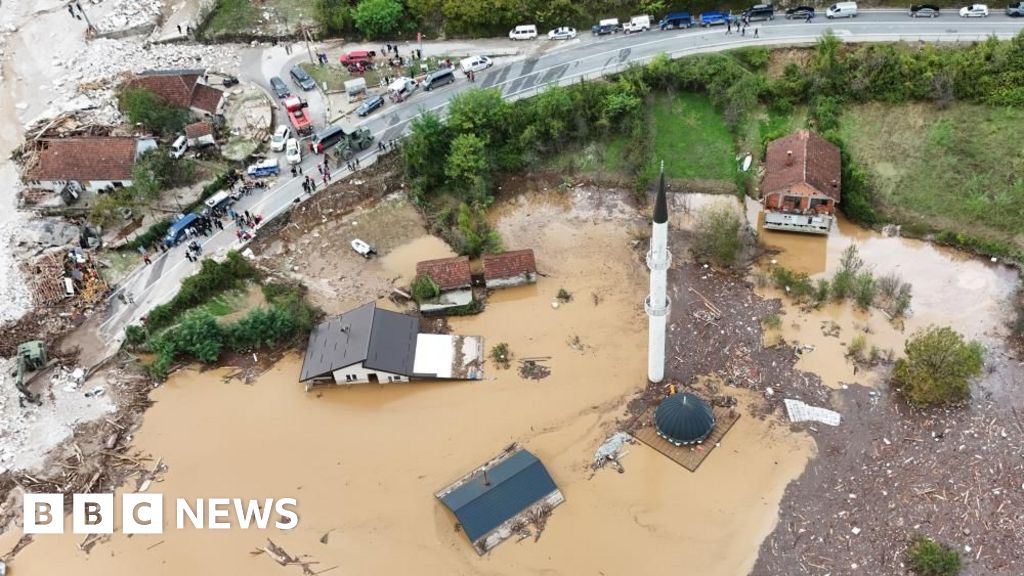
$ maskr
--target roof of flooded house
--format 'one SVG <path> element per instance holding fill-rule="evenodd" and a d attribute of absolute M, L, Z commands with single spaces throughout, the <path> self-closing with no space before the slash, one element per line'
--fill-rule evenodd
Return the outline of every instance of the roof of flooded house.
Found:
<path fill-rule="evenodd" d="M 361 363 L 369 369 L 404 375 L 412 375 L 418 330 L 418 321 L 412 317 L 378 308 L 371 302 L 325 321 L 313 329 L 309 339 L 300 375 L 300 381 L 328 375 L 339 369 Z"/>
<path fill-rule="evenodd" d="M 714 426 L 715 419 L 710 405 L 700 398 L 692 394 L 683 392 L 675 394 L 664 399 L 657 407 L 654 415 L 655 427 L 659 435 L 676 444 L 694 444 L 702 442 L 710 433 Z"/>
<path fill-rule="evenodd" d="M 815 133 L 807 130 L 802 130 L 768 143 L 765 161 L 765 173 L 762 185 L 762 195 L 787 189 L 801 183 L 805 183 L 824 195 L 839 201 L 841 188 L 841 155 L 838 147 Z"/>
<path fill-rule="evenodd" d="M 480 468 L 472 473 L 459 485 L 446 494 L 438 497 L 454 513 L 470 541 L 474 542 L 558 489 L 553 480 L 539 459 L 527 450 L 519 450 L 507 458 L 486 469 L 486 476 Z"/>
<path fill-rule="evenodd" d="M 210 123 L 206 121 L 201 121 L 186 125 L 184 129 L 186 137 L 190 139 L 197 138 L 208 135 L 212 135 L 212 127 Z"/>
<path fill-rule="evenodd" d="M 41 140 L 36 163 L 25 175 L 28 180 L 54 181 L 61 180 L 92 181 L 119 181 L 130 180 L 137 155 L 137 140 L 131 137 L 103 137 L 98 136 L 52 139 Z"/>
<path fill-rule="evenodd" d="M 442 290 L 447 290 L 470 287 L 471 283 L 471 275 L 468 257 L 463 256 L 422 261 L 416 264 L 416 276 L 428 275 L 438 286 Z"/>
<path fill-rule="evenodd" d="M 129 79 L 126 84 L 128 87 L 141 88 L 150 91 L 166 104 L 183 108 L 189 108 L 194 107 L 214 114 L 223 95 L 222 91 L 198 82 L 199 78 L 204 74 L 204 70 L 160 70 L 143 72 Z"/>
<path fill-rule="evenodd" d="M 510 251 L 498 254 L 485 254 L 482 259 L 485 280 L 512 278 L 527 273 L 536 273 L 536 265 L 533 250 L 528 248 L 522 250 Z"/>

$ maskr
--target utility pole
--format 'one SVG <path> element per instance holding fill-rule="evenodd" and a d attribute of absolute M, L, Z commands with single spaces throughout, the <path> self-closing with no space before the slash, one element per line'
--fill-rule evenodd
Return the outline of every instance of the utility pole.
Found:
<path fill-rule="evenodd" d="M 311 34 L 308 28 L 304 24 L 301 29 L 308 55 L 311 63 L 316 64 L 318 63 L 313 59 L 313 55 L 310 46 Z"/>

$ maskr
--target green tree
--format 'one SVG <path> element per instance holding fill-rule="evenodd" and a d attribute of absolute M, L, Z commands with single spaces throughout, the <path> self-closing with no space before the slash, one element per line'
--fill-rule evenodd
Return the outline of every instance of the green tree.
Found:
<path fill-rule="evenodd" d="M 189 112 L 185 109 L 164 104 L 155 94 L 148 90 L 140 88 L 128 88 L 121 92 L 119 100 L 120 108 L 130 122 L 140 124 L 155 133 L 161 135 L 169 135 L 180 131 L 189 118 Z"/>
<path fill-rule="evenodd" d="M 204 363 L 213 363 L 218 359 L 222 348 L 225 335 L 214 317 L 206 311 L 198 310 L 190 310 L 183 315 L 180 323 L 168 331 L 167 337 L 173 344 L 173 350 L 177 353 L 189 354 Z"/>
<path fill-rule="evenodd" d="M 929 538 L 922 536 L 918 536 L 913 539 L 907 553 L 910 567 L 917 576 L 955 576 L 960 573 L 961 561 L 958 552 L 940 544 Z"/>
<path fill-rule="evenodd" d="M 458 135 L 453 141 L 445 165 L 445 172 L 450 188 L 469 200 L 474 201 L 486 202 L 489 198 L 488 189 L 490 181 L 491 171 L 486 144 L 484 140 L 472 133 Z"/>
<path fill-rule="evenodd" d="M 732 267 L 736 265 L 742 246 L 741 232 L 742 222 L 738 214 L 732 208 L 722 206 L 705 209 L 699 214 L 695 229 L 692 251 L 698 259 L 709 260 L 721 267 Z"/>
<path fill-rule="evenodd" d="M 436 282 L 427 274 L 421 274 L 416 277 L 411 285 L 411 293 L 415 300 L 419 303 L 436 298 L 440 293 L 440 289 Z"/>
<path fill-rule="evenodd" d="M 482 210 L 475 208 L 471 208 L 467 203 L 461 203 L 457 219 L 458 231 L 458 250 L 460 254 L 475 258 L 485 253 L 495 253 L 500 251 L 502 246 L 500 236 L 491 226 Z"/>
<path fill-rule="evenodd" d="M 163 151 L 157 149 L 153 149 L 145 152 L 138 160 L 133 170 L 133 185 L 138 185 L 139 180 L 144 178 L 147 172 L 154 184 L 160 188 L 184 186 L 192 184 L 195 180 L 195 164 L 192 160 L 181 158 L 174 158 Z"/>
<path fill-rule="evenodd" d="M 314 16 L 324 33 L 331 35 L 339 35 L 351 29 L 353 23 L 352 10 L 348 0 L 315 0 L 314 11 Z"/>
<path fill-rule="evenodd" d="M 411 180 L 414 196 L 418 201 L 422 201 L 433 195 L 445 184 L 445 164 L 451 139 L 448 127 L 435 113 L 425 112 L 411 122 L 410 131 L 401 148 L 407 177 Z"/>
<path fill-rule="evenodd" d="M 449 104 L 447 122 L 455 135 L 466 134 L 474 134 L 496 145 L 500 145 L 504 141 L 510 109 L 510 104 L 503 100 L 498 89 L 472 89 L 463 92 L 452 98 Z"/>
<path fill-rule="evenodd" d="M 977 341 L 967 342 L 959 333 L 948 327 L 931 327 L 908 340 L 905 346 L 906 357 L 897 361 L 892 375 L 893 383 L 907 398 L 911 403 L 922 406 L 958 403 L 968 399 L 970 394 L 970 380 L 981 373 L 983 364 L 983 346 Z"/>
<path fill-rule="evenodd" d="M 353 13 L 353 18 L 356 28 L 366 36 L 371 39 L 383 38 L 396 31 L 402 23 L 404 7 L 398 0 L 360 0 Z"/>

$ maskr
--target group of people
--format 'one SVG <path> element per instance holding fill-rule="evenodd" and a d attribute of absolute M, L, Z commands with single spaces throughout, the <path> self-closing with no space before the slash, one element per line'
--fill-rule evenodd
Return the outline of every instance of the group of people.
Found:
<path fill-rule="evenodd" d="M 191 262 L 195 262 L 199 260 L 202 253 L 202 247 L 196 240 L 192 240 L 187 244 L 186 249 L 186 258 Z"/>
<path fill-rule="evenodd" d="M 253 235 L 246 228 L 255 229 L 262 221 L 263 217 L 258 214 L 251 214 L 247 209 L 240 213 L 236 212 L 233 208 L 229 208 L 228 214 L 233 220 L 236 226 L 236 236 L 240 241 L 252 239 Z"/>

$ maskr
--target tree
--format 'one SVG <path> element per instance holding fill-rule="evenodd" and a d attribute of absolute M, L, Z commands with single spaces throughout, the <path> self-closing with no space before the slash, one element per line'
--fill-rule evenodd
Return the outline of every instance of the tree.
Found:
<path fill-rule="evenodd" d="M 500 145 L 504 141 L 510 109 L 510 105 L 502 99 L 500 91 L 496 89 L 472 89 L 463 92 L 452 98 L 449 105 L 447 122 L 451 129 L 456 135 L 463 134 L 474 134 L 496 145 Z"/>
<path fill-rule="evenodd" d="M 188 110 L 163 103 L 153 92 L 142 88 L 127 88 L 121 94 L 119 100 L 120 109 L 131 122 L 141 124 L 154 133 L 161 135 L 173 134 L 181 130 L 189 118 Z"/>
<path fill-rule="evenodd" d="M 736 264 L 742 245 L 740 233 L 742 228 L 742 223 L 738 214 L 732 208 L 721 206 L 705 209 L 699 214 L 695 229 L 695 233 L 692 249 L 697 258 L 709 260 L 721 267 L 731 267 Z"/>
<path fill-rule="evenodd" d="M 445 160 L 447 156 L 451 139 L 449 129 L 434 112 L 426 112 L 411 122 L 409 135 L 401 147 L 407 176 L 412 184 L 414 196 L 418 201 L 422 201 L 439 189 L 445 183 Z"/>
<path fill-rule="evenodd" d="M 352 11 L 348 0 L 316 0 L 314 11 L 315 18 L 323 31 L 327 34 L 338 35 L 350 29 L 352 25 Z"/>
<path fill-rule="evenodd" d="M 966 342 L 961 334 L 948 327 L 931 327 L 909 339 L 905 346 L 906 357 L 897 360 L 892 377 L 893 383 L 913 404 L 921 406 L 958 403 L 968 399 L 970 394 L 970 380 L 981 373 L 983 362 L 983 346 L 977 341 Z"/>
<path fill-rule="evenodd" d="M 489 199 L 488 190 L 490 181 L 491 171 L 486 142 L 475 134 L 462 134 L 455 138 L 452 142 L 445 166 L 445 172 L 450 188 L 472 201 L 485 201 Z"/>
<path fill-rule="evenodd" d="M 458 249 L 460 254 L 469 256 L 473 258 L 478 257 L 484 253 L 494 253 L 501 250 L 501 239 L 497 232 L 491 227 L 482 210 L 470 207 L 467 203 L 462 203 L 459 208 L 459 213 L 457 218 L 458 230 Z"/>
<path fill-rule="evenodd" d="M 372 39 L 382 38 L 396 31 L 401 26 L 404 7 L 398 0 L 361 0 L 353 12 L 353 18 L 356 28 L 366 36 Z"/>
<path fill-rule="evenodd" d="M 910 547 L 907 552 L 910 567 L 917 576 L 956 576 L 960 571 L 961 561 L 957 551 L 937 543 L 932 539 L 922 536 L 918 536 L 913 539 Z"/>
<path fill-rule="evenodd" d="M 440 288 L 430 275 L 426 274 L 421 274 L 415 278 L 411 285 L 411 293 L 415 300 L 419 303 L 430 300 L 437 297 L 440 293 Z"/>

